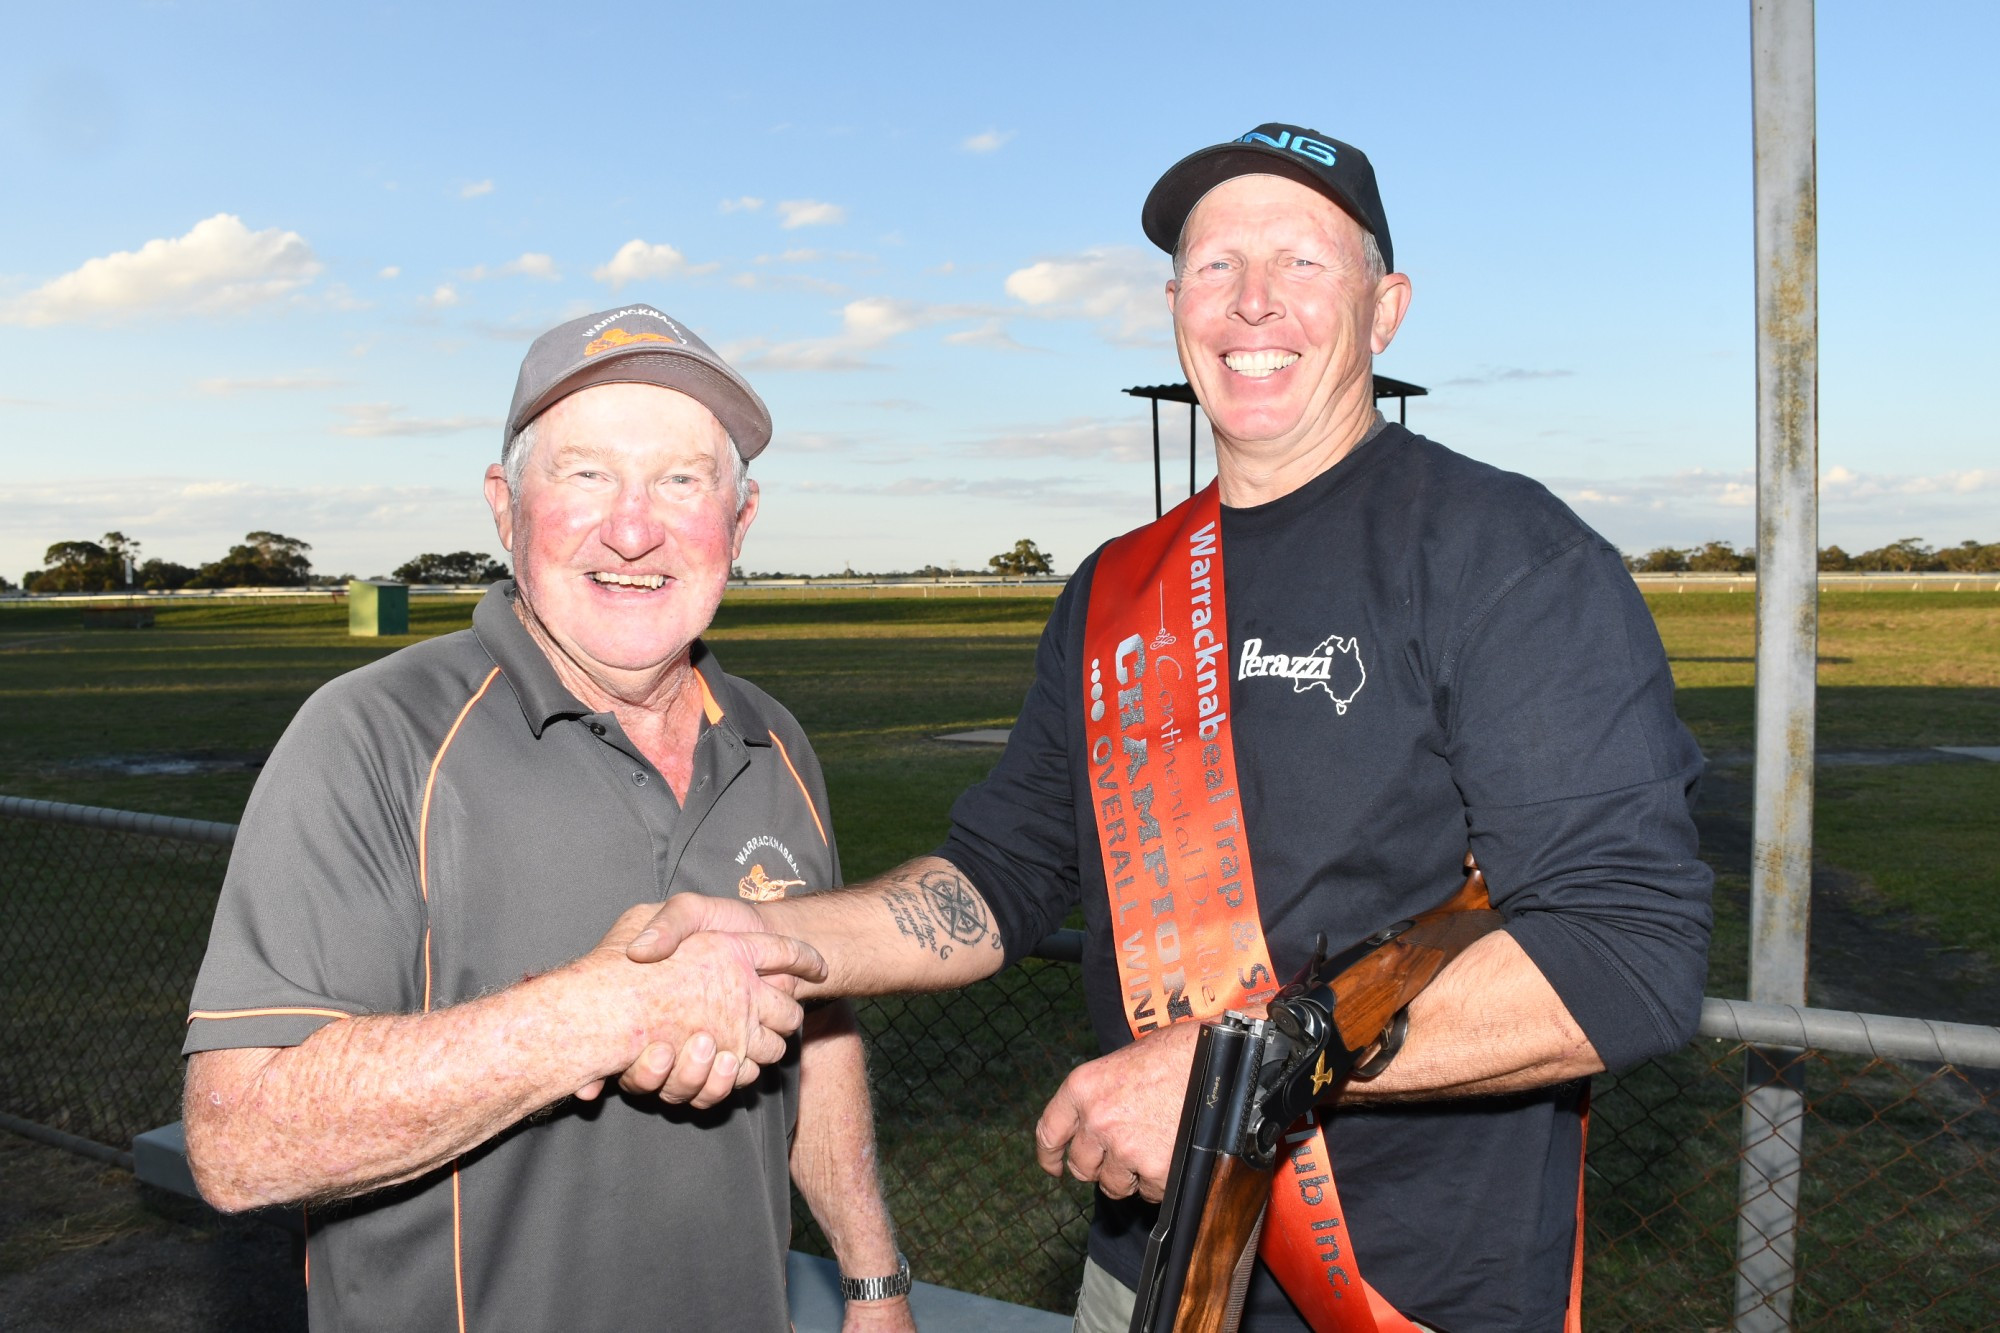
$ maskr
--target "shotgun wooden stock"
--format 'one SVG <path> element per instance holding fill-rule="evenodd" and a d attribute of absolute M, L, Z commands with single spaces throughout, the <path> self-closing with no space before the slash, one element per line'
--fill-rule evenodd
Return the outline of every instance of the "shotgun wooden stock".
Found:
<path fill-rule="evenodd" d="M 1321 954 L 1270 1002 L 1268 1020 L 1232 1012 L 1202 1024 L 1158 1222 L 1151 1232 L 1130 1333 L 1236 1333 L 1269 1197 L 1278 1136 L 1315 1103 L 1337 1100 L 1350 1078 L 1378 1075 L 1399 1050 L 1406 1006 L 1467 946 L 1502 923 L 1490 906 L 1484 876 L 1468 854 L 1463 885 L 1440 906 L 1379 932 L 1329 960 Z"/>

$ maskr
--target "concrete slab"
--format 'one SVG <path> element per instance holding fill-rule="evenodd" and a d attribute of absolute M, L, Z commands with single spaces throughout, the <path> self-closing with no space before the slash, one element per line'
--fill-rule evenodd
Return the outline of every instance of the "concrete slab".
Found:
<path fill-rule="evenodd" d="M 135 1175 L 144 1183 L 189 1198 L 199 1197 L 187 1163 L 183 1122 L 173 1123 L 136 1135 L 132 1143 Z"/>
<path fill-rule="evenodd" d="M 937 735 L 933 739 L 952 744 L 981 746 L 997 746 L 1004 747 L 1008 742 L 1011 729 L 979 729 L 961 732 Z"/>
<path fill-rule="evenodd" d="M 1068 1333 L 1073 1321 L 1067 1316 L 1003 1302 L 918 1281 L 911 1292 L 912 1313 L 919 1327 L 929 1333 Z M 839 1333 L 844 1308 L 839 1296 L 837 1267 L 832 1260 L 791 1252 L 788 1267 L 790 1309 L 796 1333 Z"/>
<path fill-rule="evenodd" d="M 1940 746 L 1935 748 L 1946 753 L 1969 757 L 1990 762 L 2000 762 L 2000 746 L 1974 746 L 1970 747 L 1954 746 Z"/>

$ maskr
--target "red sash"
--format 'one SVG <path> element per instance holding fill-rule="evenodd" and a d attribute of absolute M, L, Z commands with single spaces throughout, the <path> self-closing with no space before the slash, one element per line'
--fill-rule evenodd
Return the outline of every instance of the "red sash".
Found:
<path fill-rule="evenodd" d="M 1109 545 L 1098 560 L 1087 615 L 1082 676 L 1093 808 L 1104 867 L 1124 1011 L 1134 1037 L 1175 1022 L 1197 1021 L 1268 999 L 1278 989 L 1258 911 L 1229 723 L 1230 663 L 1222 570 L 1219 493 L 1214 483 L 1160 520 Z M 1316 1333 L 1414 1333 L 1414 1327 L 1363 1280 L 1350 1246 L 1323 1131 L 1307 1115 L 1290 1133 L 1274 1181 L 1259 1253 Z"/>

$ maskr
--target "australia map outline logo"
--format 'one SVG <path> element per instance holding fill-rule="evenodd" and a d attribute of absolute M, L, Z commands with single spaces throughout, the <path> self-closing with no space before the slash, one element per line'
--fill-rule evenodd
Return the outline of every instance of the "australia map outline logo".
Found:
<path fill-rule="evenodd" d="M 1308 654 L 1265 653 L 1261 637 L 1247 638 L 1243 643 L 1236 678 L 1271 677 L 1289 680 L 1296 695 L 1318 688 L 1332 701 L 1339 716 L 1345 714 L 1368 680 L 1358 645 L 1358 636 L 1342 636 L 1337 633 L 1328 635 Z"/>

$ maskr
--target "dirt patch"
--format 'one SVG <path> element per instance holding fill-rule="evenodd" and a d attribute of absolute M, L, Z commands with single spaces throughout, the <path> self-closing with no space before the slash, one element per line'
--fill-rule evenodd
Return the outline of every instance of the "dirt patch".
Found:
<path fill-rule="evenodd" d="M 222 1218 L 201 1204 L 140 1185 L 128 1172 L 0 1132 L 0 1175 L 8 1184 L 0 1194 L 0 1328 L 20 1333 L 222 1333 L 251 1329 L 285 1333 L 306 1330 L 303 1281 L 288 1233 L 254 1222 Z"/>
<path fill-rule="evenodd" d="M 2000 970 L 1981 956 L 1941 941 L 1921 918 L 1884 900 L 1865 879 L 1830 866 L 1814 867 L 1808 965 L 1808 1002 L 1816 1007 L 1991 1025 L 2000 1024 Z M 1703 784 L 1697 811 L 1703 858 L 1718 871 L 1748 878 L 1750 872 L 1752 779 L 1748 764 L 1729 764 L 1725 755 L 1712 764 Z M 1928 750 L 1915 754 L 1937 756 L 1900 762 L 1978 762 Z"/>
<path fill-rule="evenodd" d="M 74 761 L 64 766 L 70 769 L 127 776 L 188 776 L 221 773 L 254 772 L 260 770 L 268 759 L 269 751 L 236 751 L 196 750 L 192 751 L 105 755 Z"/>

